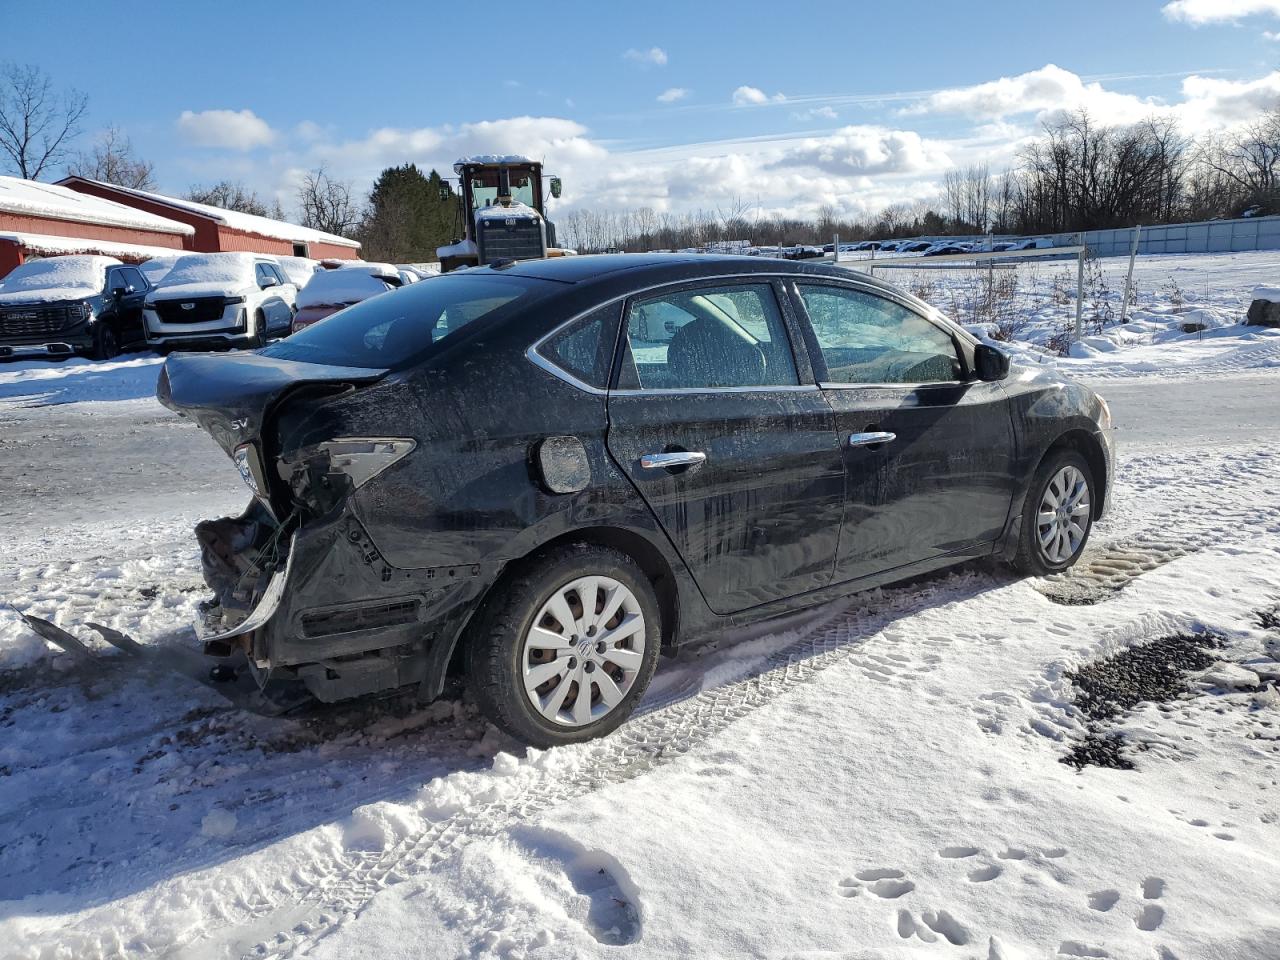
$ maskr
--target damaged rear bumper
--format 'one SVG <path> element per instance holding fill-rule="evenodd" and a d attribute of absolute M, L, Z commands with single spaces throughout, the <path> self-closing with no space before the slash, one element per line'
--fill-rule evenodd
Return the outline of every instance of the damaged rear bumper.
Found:
<path fill-rule="evenodd" d="M 197 636 L 203 646 L 205 653 L 211 656 L 222 657 L 231 656 L 237 645 L 237 641 L 266 626 L 278 610 L 285 595 L 292 568 L 297 534 L 293 533 L 289 539 L 283 564 L 270 574 L 268 582 L 257 603 L 244 618 L 230 625 L 225 622 L 226 616 L 221 611 L 217 617 L 203 617 L 194 624 Z M 257 668 L 270 668 L 270 657 L 255 657 L 254 661 Z"/>

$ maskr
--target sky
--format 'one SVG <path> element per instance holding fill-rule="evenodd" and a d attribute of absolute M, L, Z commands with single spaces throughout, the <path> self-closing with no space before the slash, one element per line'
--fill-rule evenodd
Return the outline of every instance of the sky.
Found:
<path fill-rule="evenodd" d="M 36 64 L 60 86 L 79 88 L 91 97 L 82 146 L 113 124 L 129 135 L 138 154 L 153 162 L 159 189 L 176 194 L 197 183 L 236 179 L 293 209 L 298 180 L 320 164 L 363 195 L 382 167 L 411 161 L 450 174 L 455 159 L 471 153 L 523 153 L 541 160 L 565 181 L 560 210 L 617 208 L 813 216 L 826 207 L 845 217 L 871 214 L 888 204 L 935 198 L 946 171 L 981 161 L 1001 170 L 1055 112 L 1086 106 L 1101 120 L 1124 124 L 1155 114 L 1173 116 L 1192 134 L 1239 124 L 1280 103 L 1280 0 L 982 0 L 978 2 L 642 2 L 341 3 L 133 2 L 112 11 L 101 3 L 0 0 L 0 61 Z"/>

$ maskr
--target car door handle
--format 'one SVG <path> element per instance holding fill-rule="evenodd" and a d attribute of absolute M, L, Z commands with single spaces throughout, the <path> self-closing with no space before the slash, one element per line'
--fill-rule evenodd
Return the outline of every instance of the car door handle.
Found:
<path fill-rule="evenodd" d="M 671 452 L 645 454 L 640 459 L 640 466 L 644 469 L 665 469 L 675 467 L 700 465 L 706 461 L 707 457 L 705 453 L 694 451 L 677 451 Z"/>
<path fill-rule="evenodd" d="M 861 447 L 872 446 L 890 442 L 896 439 L 896 434 L 891 432 L 877 431 L 873 432 L 854 433 L 849 436 L 848 444 L 852 447 Z"/>

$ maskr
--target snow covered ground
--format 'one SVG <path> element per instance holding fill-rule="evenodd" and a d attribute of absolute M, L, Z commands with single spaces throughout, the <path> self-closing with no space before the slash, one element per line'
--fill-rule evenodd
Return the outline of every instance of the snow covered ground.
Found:
<path fill-rule="evenodd" d="M 1210 338 L 1126 343 L 1099 356 L 1055 361 L 1096 384 L 1114 408 L 1123 453 L 1115 504 L 1075 575 L 1035 582 L 983 565 L 854 598 L 731 643 L 686 650 L 662 665 L 641 714 L 608 740 L 544 752 L 524 751 L 486 727 L 466 701 L 380 702 L 267 717 L 240 686 L 209 687 L 186 624 L 204 594 L 190 525 L 243 504 L 242 486 L 230 462 L 201 434 L 148 399 L 158 360 L 143 355 L 109 364 L 19 364 L 0 368 L 0 601 L 68 626 L 100 657 L 89 661 L 56 651 L 0 606 L 0 957 L 485 957 L 1124 958 L 1280 958 L 1280 696 L 1265 682 L 1280 648 L 1280 450 L 1280 339 L 1239 329 Z M 1068 672 L 1097 659 L 1168 635 L 1212 633 L 1223 640 L 1191 696 L 1137 708 L 1111 724 L 1135 770 L 1068 767 L 1060 759 L 1090 731 Z M 1230 258 L 1220 303 L 1272 278 L 1278 258 L 1241 267 Z M 97 639 L 88 621 L 124 630 L 145 643 L 151 658 L 130 659 Z"/>

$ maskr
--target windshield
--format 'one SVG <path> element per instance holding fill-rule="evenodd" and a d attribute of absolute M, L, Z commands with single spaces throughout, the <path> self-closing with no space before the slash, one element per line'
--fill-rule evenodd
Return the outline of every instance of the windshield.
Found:
<path fill-rule="evenodd" d="M 288 360 L 376 369 L 397 369 L 411 364 L 425 354 L 430 347 L 478 318 L 510 315 L 539 300 L 558 286 L 552 282 L 487 273 L 456 273 L 403 287 L 396 292 L 362 301 L 261 350 L 264 355 Z"/>
<path fill-rule="evenodd" d="M 471 172 L 472 204 L 474 209 L 492 205 L 497 200 L 499 189 L 499 170 L 495 168 L 486 168 Z M 536 207 L 534 182 L 532 172 L 527 168 L 509 167 L 511 194 L 512 198 L 531 207 Z"/>

